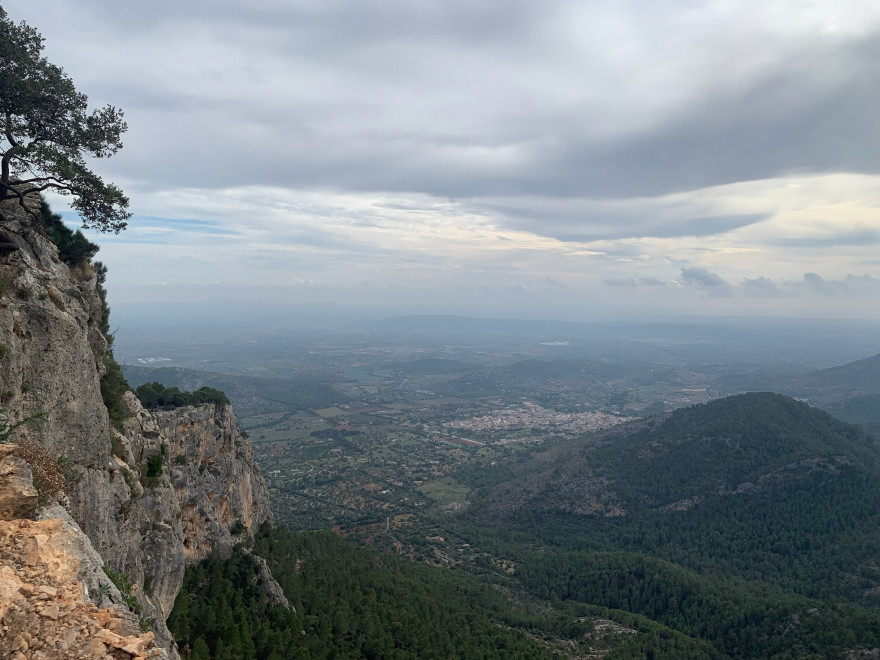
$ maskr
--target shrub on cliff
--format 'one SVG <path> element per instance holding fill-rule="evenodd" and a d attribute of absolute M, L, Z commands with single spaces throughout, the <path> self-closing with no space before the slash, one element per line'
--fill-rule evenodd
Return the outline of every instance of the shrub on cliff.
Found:
<path fill-rule="evenodd" d="M 47 235 L 58 248 L 59 252 L 59 258 L 70 267 L 88 261 L 98 253 L 99 247 L 87 239 L 79 230 L 73 231 L 64 224 L 60 215 L 52 211 L 50 206 L 45 200 L 41 200 L 40 222 Z"/>
<path fill-rule="evenodd" d="M 222 391 L 209 387 L 203 387 L 193 392 L 185 392 L 176 387 L 167 388 L 159 382 L 144 383 L 134 391 L 144 407 L 149 409 L 154 408 L 170 409 L 183 406 L 208 404 L 229 405 L 229 400 Z"/>

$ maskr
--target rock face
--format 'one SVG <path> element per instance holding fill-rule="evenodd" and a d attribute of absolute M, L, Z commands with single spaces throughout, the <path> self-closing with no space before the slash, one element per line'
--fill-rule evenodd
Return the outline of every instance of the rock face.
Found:
<path fill-rule="evenodd" d="M 0 439 L 17 445 L 16 450 L 0 450 L 0 519 L 33 519 L 39 493 L 44 506 L 61 499 L 69 510 L 73 525 L 99 563 L 131 579 L 145 619 L 150 622 L 155 640 L 172 659 L 178 657 L 165 623 L 181 585 L 186 562 L 201 559 L 214 548 L 227 555 L 243 532 L 250 532 L 270 517 L 266 488 L 229 407 L 209 405 L 159 413 L 157 421 L 130 392 L 122 398 L 126 416 L 119 429 L 111 427 L 99 386 L 107 343 L 100 330 L 102 308 L 94 268 L 86 263 L 71 269 L 58 259 L 58 250 L 29 215 L 12 202 L 0 204 L 0 236 L 10 249 L 0 250 Z M 62 481 L 62 492 L 47 490 L 42 461 L 53 479 Z M 0 614 L 8 607 L 6 598 L 19 598 L 0 590 Z M 68 534 L 68 527 L 53 525 L 45 534 Z M 120 650 L 104 635 L 105 648 Z M 10 636 L 0 631 L 0 650 Z M 86 587 L 83 608 L 95 584 Z M 38 490 L 31 486 L 31 470 Z"/>
<path fill-rule="evenodd" d="M 251 443 L 242 436 L 230 405 L 208 405 L 155 412 L 155 418 L 162 435 L 167 439 L 172 479 L 179 500 L 186 558 L 191 561 L 202 559 L 215 547 L 226 558 L 243 533 L 253 533 L 270 515 L 267 489 L 253 460 Z"/>
<path fill-rule="evenodd" d="M 123 602 L 123 597 L 102 571 L 103 561 L 89 541 L 63 508 L 56 505 L 43 511 L 44 519 L 38 521 L 22 520 L 0 521 L 0 544 L 5 548 L 0 557 L 0 620 L 3 624 L 0 640 L 0 657 L 22 660 L 29 658 L 103 658 L 107 656 L 138 659 L 170 657 L 167 651 L 154 645 L 154 633 L 141 629 L 138 619 Z"/>

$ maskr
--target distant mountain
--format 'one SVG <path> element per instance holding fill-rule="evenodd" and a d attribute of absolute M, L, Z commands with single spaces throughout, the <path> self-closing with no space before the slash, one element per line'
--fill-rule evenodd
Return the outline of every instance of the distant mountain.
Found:
<path fill-rule="evenodd" d="M 818 387 L 842 389 L 865 392 L 880 392 L 880 353 L 871 357 L 815 372 L 804 379 L 806 385 L 813 387 Z"/>
<path fill-rule="evenodd" d="M 544 452 L 528 455 L 507 466 L 521 475 L 515 480 L 501 484 L 505 489 L 529 492 L 531 501 L 542 501 L 556 509 L 608 516 L 611 511 L 595 502 L 584 501 L 587 491 L 614 505 L 614 515 L 679 506 L 687 498 L 701 499 L 756 492 L 768 484 L 824 472 L 839 474 L 842 465 L 880 475 L 880 446 L 859 427 L 841 422 L 827 413 L 785 396 L 771 393 L 747 393 L 677 410 L 665 417 L 642 420 L 610 429 L 581 440 L 553 447 Z M 530 483 L 536 475 L 541 475 L 540 484 Z M 548 471 L 554 475 L 553 479 L 542 478 Z"/>
<path fill-rule="evenodd" d="M 811 373 L 790 383 L 784 390 L 809 401 L 845 421 L 862 425 L 872 434 L 880 436 L 880 353 L 871 357 Z"/>

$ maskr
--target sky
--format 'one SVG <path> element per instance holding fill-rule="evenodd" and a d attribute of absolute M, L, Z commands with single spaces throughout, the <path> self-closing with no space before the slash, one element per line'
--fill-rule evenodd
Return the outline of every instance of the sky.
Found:
<path fill-rule="evenodd" d="M 880 319 L 880 3 L 863 0 L 594 0 L 248 0 L 120 2 L 116 0 L 0 0 L 10 17 L 31 24 L 45 36 L 45 56 L 66 71 L 94 106 L 120 106 L 129 127 L 117 156 L 94 162 L 95 171 L 126 190 L 134 217 L 122 235 L 93 235 L 110 270 L 111 303 L 157 305 L 222 299 L 233 310 L 239 301 L 349 305 L 388 311 L 591 320 L 692 314 Z"/>

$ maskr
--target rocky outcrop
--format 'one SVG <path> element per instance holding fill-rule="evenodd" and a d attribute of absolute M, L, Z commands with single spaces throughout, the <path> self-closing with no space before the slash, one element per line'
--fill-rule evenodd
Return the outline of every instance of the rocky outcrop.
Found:
<path fill-rule="evenodd" d="M 55 505 L 44 509 L 37 520 L 4 515 L 0 525 L 0 657 L 17 660 L 42 659 L 125 658 L 144 660 L 148 658 L 167 659 L 173 656 L 154 643 L 154 632 L 143 631 L 140 620 L 128 607 L 123 596 L 103 570 L 104 560 L 94 549 L 90 541 L 62 507 Z M 6 501 L 30 501 L 36 492 L 30 480 L 30 471 L 25 469 L 17 473 L 17 479 L 2 483 L 0 489 Z M 8 452 L 3 460 L 10 464 L 12 445 L 0 445 L 0 452 Z"/>
<path fill-rule="evenodd" d="M 31 468 L 40 487 L 40 472 L 33 463 L 45 462 L 54 479 L 62 479 L 61 489 L 38 493 L 44 504 L 62 500 L 100 563 L 130 581 L 157 643 L 173 658 L 178 657 L 165 623 L 181 586 L 186 563 L 203 557 L 215 548 L 227 555 L 235 543 L 270 517 L 266 488 L 253 461 L 249 442 L 241 436 L 230 408 L 212 405 L 160 413 L 158 422 L 130 392 L 122 398 L 126 417 L 118 428 L 111 427 L 99 386 L 107 344 L 100 330 L 102 307 L 94 268 L 85 263 L 71 269 L 59 260 L 57 250 L 30 216 L 13 203 L 0 204 L 0 235 L 16 249 L 0 250 L 0 437 L 32 450 L 30 455 L 0 451 L 0 518 L 32 519 L 38 494 L 31 485 Z M 0 649 L 9 635 L 0 633 Z M 26 484 L 32 489 L 27 495 L 21 490 Z M 7 602 L 0 592 L 0 609 Z"/>
<path fill-rule="evenodd" d="M 38 507 L 38 494 L 32 482 L 32 473 L 27 463 L 22 459 L 13 455 L 16 445 L 4 444 L 0 446 L 0 520 L 7 520 L 19 518 L 30 518 L 36 515 Z"/>
<path fill-rule="evenodd" d="M 22 427 L 18 434 L 28 437 L 37 437 L 47 450 L 90 468 L 101 469 L 110 452 L 109 419 L 101 397 L 99 379 L 103 370 L 102 357 L 107 345 L 100 331 L 101 303 L 96 291 L 96 272 L 89 264 L 71 270 L 58 259 L 56 246 L 36 227 L 31 218 L 10 201 L 0 205 L 0 228 L 19 250 L 0 253 L 0 405 L 12 418 L 21 419 L 38 411 L 44 413 L 39 425 Z"/>
<path fill-rule="evenodd" d="M 179 500 L 184 540 L 184 551 L 188 560 L 200 560 L 215 549 L 226 558 L 243 535 L 252 533 L 271 516 L 266 486 L 253 460 L 251 443 L 242 436 L 230 405 L 204 405 L 156 412 L 155 417 L 163 437 L 167 439 L 172 479 Z"/>

